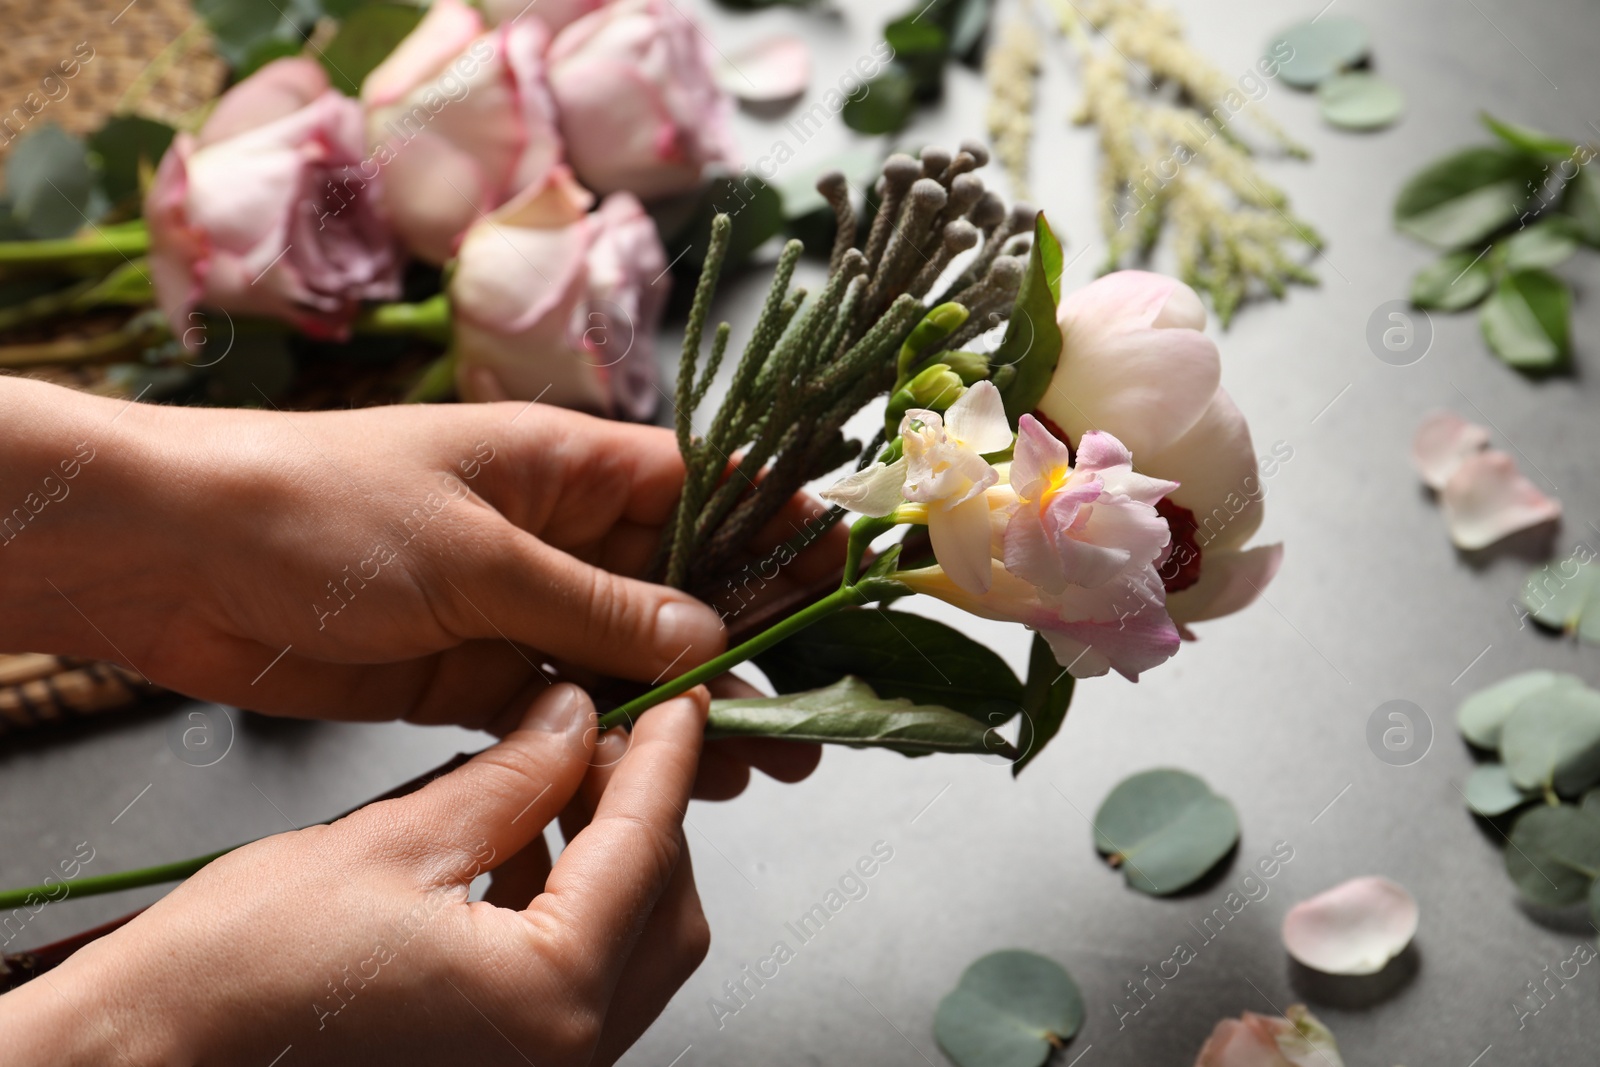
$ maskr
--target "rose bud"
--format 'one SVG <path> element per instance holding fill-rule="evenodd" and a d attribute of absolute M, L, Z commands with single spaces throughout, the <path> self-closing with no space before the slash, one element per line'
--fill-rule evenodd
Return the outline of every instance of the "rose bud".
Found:
<path fill-rule="evenodd" d="M 567 168 L 556 168 L 547 183 L 524 193 L 467 230 L 449 286 L 454 316 L 458 387 L 465 400 L 526 399 L 637 419 L 648 418 L 657 404 L 654 341 L 668 291 L 665 253 L 653 224 L 633 195 L 613 193 L 591 214 L 592 195 L 576 184 Z"/>
<path fill-rule="evenodd" d="M 383 173 L 384 206 L 397 233 L 417 257 L 438 264 L 453 256 L 457 241 L 468 226 L 527 187 L 541 183 L 561 158 L 561 146 L 541 59 L 549 39 L 544 23 L 534 18 L 517 19 L 487 33 L 481 13 L 459 0 L 436 0 L 413 32 L 365 79 L 361 91 L 374 163 Z"/>
<path fill-rule="evenodd" d="M 150 233 L 152 271 L 157 299 L 175 335 L 187 336 L 189 314 L 197 305 L 283 319 L 315 337 L 344 337 L 363 300 L 389 300 L 400 295 L 401 250 L 376 209 L 376 180 L 359 174 L 364 146 L 360 106 L 331 88 L 319 63 L 303 58 L 284 58 L 269 64 L 225 93 L 197 135 L 180 133 L 161 161 L 143 209 Z"/>
<path fill-rule="evenodd" d="M 737 154 L 729 127 L 732 103 L 714 79 L 707 42 L 700 29 L 673 4 L 659 0 L 619 0 L 575 21 L 556 36 L 548 56 L 549 79 L 571 167 L 586 186 L 602 194 L 625 189 L 646 200 L 695 189 L 708 163 L 735 167 Z"/>

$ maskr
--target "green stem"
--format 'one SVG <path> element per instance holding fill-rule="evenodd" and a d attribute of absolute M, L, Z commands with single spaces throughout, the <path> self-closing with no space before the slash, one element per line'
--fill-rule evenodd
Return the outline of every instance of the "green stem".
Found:
<path fill-rule="evenodd" d="M 873 592 L 854 585 L 846 585 L 760 634 L 700 666 L 624 704 L 599 718 L 601 728 L 610 728 L 632 723 L 641 712 L 723 674 L 795 633 L 845 607 L 867 603 L 873 598 Z"/>
<path fill-rule="evenodd" d="M 890 517 L 879 518 L 863 517 L 855 522 L 851 527 L 844 570 L 843 586 L 851 586 L 856 584 L 860 573 L 860 564 L 871 541 L 881 534 L 899 524 Z"/>
<path fill-rule="evenodd" d="M 403 399 L 404 403 L 434 403 L 449 399 L 455 392 L 455 358 L 453 353 L 448 352 L 428 364 L 407 392 Z"/>
<path fill-rule="evenodd" d="M 145 255 L 149 250 L 149 234 L 141 221 L 118 226 L 103 226 L 66 238 L 42 240 L 0 242 L 0 266 L 55 264 L 85 264 L 104 259 L 122 259 Z"/>
<path fill-rule="evenodd" d="M 137 316 L 122 328 L 90 338 L 69 338 L 33 344 L 0 345 L 0 367 L 6 368 L 47 365 L 72 365 L 113 362 L 155 342 L 165 334 L 165 328 Z"/>
<path fill-rule="evenodd" d="M 197 872 L 212 861 L 242 846 L 236 845 L 203 856 L 150 867 L 101 875 L 95 875 L 49 885 L 0 891 L 0 910 L 7 910 L 36 902 L 40 899 L 56 901 L 74 897 L 96 895 L 183 880 Z M 68 891 L 65 896 L 58 896 L 64 886 Z"/>
<path fill-rule="evenodd" d="M 415 336 L 441 344 L 448 344 L 451 336 L 451 310 L 446 293 L 439 293 L 419 303 L 396 303 L 376 305 L 365 310 L 353 325 L 357 334 Z"/>

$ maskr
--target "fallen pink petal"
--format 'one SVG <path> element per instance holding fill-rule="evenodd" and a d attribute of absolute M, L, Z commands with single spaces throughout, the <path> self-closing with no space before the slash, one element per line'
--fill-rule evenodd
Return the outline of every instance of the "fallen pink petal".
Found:
<path fill-rule="evenodd" d="M 1418 426 L 1412 445 L 1412 462 L 1426 484 L 1435 491 L 1442 490 L 1450 478 L 1466 459 L 1486 448 L 1490 440 L 1489 430 L 1466 420 L 1453 411 L 1440 409 L 1429 413 Z"/>
<path fill-rule="evenodd" d="M 1417 933 L 1419 911 L 1416 901 L 1405 888 L 1381 876 L 1363 876 L 1346 881 L 1295 905 L 1284 918 L 1281 932 L 1285 947 L 1293 958 L 1313 970 L 1332 975 L 1371 975 L 1381 971 L 1389 961 L 1404 951 Z"/>
<path fill-rule="evenodd" d="M 1545 494 L 1518 470 L 1515 460 L 1505 453 L 1492 450 L 1476 454 L 1460 465 L 1440 493 L 1440 503 L 1452 541 L 1461 549 L 1474 550 L 1484 548 L 1514 533 L 1556 520 L 1561 514 L 1561 504 Z"/>
<path fill-rule="evenodd" d="M 732 53 L 717 65 L 715 73 L 718 84 L 735 98 L 752 103 L 773 103 L 792 99 L 804 93 L 810 81 L 811 67 L 811 51 L 805 40 L 797 35 L 784 34 L 767 38 Z"/>

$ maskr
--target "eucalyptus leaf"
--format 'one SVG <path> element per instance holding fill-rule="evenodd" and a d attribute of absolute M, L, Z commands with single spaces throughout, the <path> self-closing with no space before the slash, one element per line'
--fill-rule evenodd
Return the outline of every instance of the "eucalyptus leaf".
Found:
<path fill-rule="evenodd" d="M 1586 900 L 1595 873 L 1600 870 L 1600 818 L 1571 805 L 1538 805 L 1519 817 L 1510 834 L 1504 857 L 1507 873 L 1527 900 L 1545 907 L 1564 907 Z"/>
<path fill-rule="evenodd" d="M 141 172 L 153 172 L 175 135 L 175 130 L 165 123 L 135 115 L 116 115 L 107 120 L 105 124 L 89 138 L 88 145 L 99 161 L 101 186 L 111 204 L 119 204 L 140 194 Z"/>
<path fill-rule="evenodd" d="M 1500 738 L 1500 753 L 1514 784 L 1523 790 L 1552 789 L 1565 796 L 1576 796 L 1600 780 L 1600 693 L 1583 686 L 1554 686 L 1524 699 L 1505 721 Z"/>
<path fill-rule="evenodd" d="M 1562 209 L 1572 220 L 1575 232 L 1585 243 L 1600 248 L 1600 179 L 1592 162 L 1579 168 L 1577 173 L 1567 183 L 1563 191 Z"/>
<path fill-rule="evenodd" d="M 912 613 L 874 608 L 843 609 L 795 634 L 753 659 L 779 693 L 816 689 L 851 674 L 861 679 L 880 695 L 951 708 L 987 726 L 999 725 L 1014 716 L 1022 706 L 1022 684 L 1003 659 L 991 649 L 945 624 Z"/>
<path fill-rule="evenodd" d="M 1279 63 L 1279 75 L 1286 84 L 1303 89 L 1314 88 L 1333 75 L 1360 62 L 1369 50 L 1369 36 L 1365 27 L 1353 19 L 1332 15 L 1297 24 L 1282 31 L 1268 44 L 1267 57 Z M 1287 48 L 1289 57 L 1280 61 L 1276 57 Z"/>
<path fill-rule="evenodd" d="M 865 134 L 883 134 L 897 132 L 906 125 L 915 106 L 916 79 L 905 66 L 897 62 L 891 62 L 865 86 L 865 94 L 847 99 L 841 111 L 841 118 L 849 128 Z"/>
<path fill-rule="evenodd" d="M 195 13 L 202 17 L 211 31 L 213 44 L 219 54 L 236 68 L 244 66 L 261 47 L 270 43 L 294 43 L 296 47 L 321 13 L 316 0 L 194 0 Z"/>
<path fill-rule="evenodd" d="M 1085 1009 L 1081 993 L 1070 975 L 1053 961 L 1028 951 L 1006 950 L 987 955 L 966 968 L 956 988 L 941 1000 L 934 1021 L 935 1036 L 942 1050 L 960 1067 L 1040 1067 L 1056 1048 L 1076 1034 L 1084 1020 Z"/>
<path fill-rule="evenodd" d="M 1538 221 L 1504 238 L 1501 243 L 1506 268 L 1513 271 L 1525 269 L 1554 267 L 1575 254 L 1578 244 L 1575 228 L 1569 219 L 1559 216 L 1552 216 Z"/>
<path fill-rule="evenodd" d="M 1504 277 L 1485 303 L 1481 313 L 1481 330 L 1490 347 L 1509 365 L 1525 370 L 1548 370 L 1560 366 L 1567 356 L 1569 340 L 1570 291 L 1560 279 L 1541 269 L 1526 269 L 1513 272 Z"/>
<path fill-rule="evenodd" d="M 1553 689 L 1584 686 L 1583 681 L 1574 675 L 1539 669 L 1514 674 L 1475 693 L 1461 703 L 1457 713 L 1458 728 L 1468 742 L 1481 749 L 1494 750 L 1499 749 L 1503 724 L 1524 700 Z"/>
<path fill-rule="evenodd" d="M 1397 87 L 1373 74 L 1361 71 L 1337 74 L 1322 81 L 1317 91 L 1322 116 L 1332 125 L 1352 130 L 1376 130 L 1392 124 L 1400 118 L 1404 110 L 1404 96 Z"/>
<path fill-rule="evenodd" d="M 1508 771 L 1503 764 L 1491 763 L 1478 766 L 1469 776 L 1463 790 L 1469 809 L 1475 813 L 1490 818 L 1500 816 L 1536 799 L 1539 795 L 1519 789 L 1511 779 Z"/>
<path fill-rule="evenodd" d="M 1058 733 L 1066 717 L 1075 687 L 1075 678 L 1059 665 L 1047 641 L 1036 632 L 1032 638 L 1028 673 L 1022 696 L 1023 718 L 1018 744 L 1023 755 L 1013 764 L 1013 776 L 1018 775 Z"/>
<path fill-rule="evenodd" d="M 902 698 L 882 699 L 859 678 L 848 677 L 821 689 L 772 697 L 712 701 L 707 733 L 712 737 L 768 737 L 860 747 L 882 747 L 913 756 L 938 752 L 996 754 L 1015 759 L 1016 751 L 999 735 L 979 721 L 945 707 L 918 705 Z"/>
<path fill-rule="evenodd" d="M 949 35 L 943 26 L 930 19 L 921 18 L 919 13 L 912 13 L 892 21 L 885 26 L 884 38 L 893 50 L 894 62 L 904 68 L 912 78 L 917 96 L 926 99 L 937 97 L 942 87 L 944 66 L 949 52 Z"/>
<path fill-rule="evenodd" d="M 851 185 L 869 188 L 881 167 L 884 157 L 883 152 L 871 144 L 856 144 L 811 166 L 795 168 L 792 174 L 788 173 L 774 185 L 781 196 L 785 218 L 793 219 L 817 211 L 827 212 L 831 221 L 833 216 L 828 202 L 816 188 L 816 181 L 826 172 L 836 170 L 843 174 Z"/>
<path fill-rule="evenodd" d="M 363 81 L 419 23 L 423 15 L 422 9 L 416 6 L 382 3 L 372 3 L 354 10 L 341 23 L 333 39 L 317 53 L 333 86 L 347 95 L 357 96 Z"/>
<path fill-rule="evenodd" d="M 1435 161 L 1407 181 L 1396 200 L 1395 221 L 1401 230 L 1442 248 L 1454 249 L 1477 243 L 1524 214 L 1543 178 L 1542 164 L 1517 151 L 1503 146 L 1479 146 L 1466 149 Z"/>
<path fill-rule="evenodd" d="M 1022 414 L 1032 413 L 1048 390 L 1062 352 L 1062 336 L 1056 315 L 1063 269 L 1062 248 L 1041 211 L 1036 217 L 1033 239 L 1026 270 L 1001 343 L 990 359 L 994 369 L 1013 368 L 1000 389 L 1010 425 L 1015 428 Z"/>
<path fill-rule="evenodd" d="M 1420 308 L 1454 311 L 1472 306 L 1482 300 L 1494 285 L 1494 274 L 1484 255 L 1467 252 L 1457 252 L 1449 254 L 1418 272 L 1413 281 L 1411 293 L 1411 303 Z"/>
<path fill-rule="evenodd" d="M 1590 642 L 1600 642 L 1600 561 L 1592 558 L 1579 561 L 1569 559 L 1555 566 L 1555 572 L 1549 564 L 1533 572 L 1524 583 L 1519 600 L 1536 622 L 1564 633 L 1573 633 Z M 1566 573 L 1570 564 L 1572 574 Z"/>
<path fill-rule="evenodd" d="M 1570 156 L 1578 149 L 1575 143 L 1532 128 L 1499 120 L 1483 111 L 1480 115 L 1483 124 L 1506 144 L 1530 156 L 1542 158 L 1557 158 Z"/>
<path fill-rule="evenodd" d="M 13 215 L 29 236 L 43 239 L 69 236 L 90 221 L 94 177 L 85 142 L 52 122 L 44 124 L 17 141 L 5 163 L 5 184 L 12 206 Z"/>
<path fill-rule="evenodd" d="M 680 232 L 690 240 L 689 250 L 682 255 L 685 265 L 696 272 L 704 262 L 709 247 L 712 222 L 717 213 L 730 215 L 732 223 L 726 262 L 730 266 L 741 264 L 758 248 L 781 231 L 783 224 L 783 205 L 777 190 L 757 177 L 747 174 L 743 176 L 720 176 L 713 179 L 703 189 L 689 221 Z"/>
<path fill-rule="evenodd" d="M 1155 895 L 1167 895 L 1188 887 L 1216 866 L 1237 843 L 1240 831 L 1237 815 L 1230 801 L 1214 794 L 1205 782 L 1189 772 L 1172 769 L 1156 769 L 1133 775 L 1117 785 L 1098 809 L 1094 821 L 1096 849 L 1121 868 L 1130 887 Z"/>

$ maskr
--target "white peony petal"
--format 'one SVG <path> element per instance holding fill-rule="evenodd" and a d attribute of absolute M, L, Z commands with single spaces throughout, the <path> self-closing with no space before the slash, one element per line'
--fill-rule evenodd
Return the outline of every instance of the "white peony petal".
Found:
<path fill-rule="evenodd" d="M 1514 460 L 1505 453 L 1492 450 L 1473 455 L 1460 464 L 1441 491 L 1440 500 L 1452 541 L 1460 548 L 1470 550 L 1481 549 L 1515 532 L 1557 519 L 1562 512 L 1559 502 L 1547 496 L 1520 473 Z"/>
<path fill-rule="evenodd" d="M 1290 955 L 1305 966 L 1324 973 L 1338 975 L 1374 975 L 1408 946 L 1418 930 L 1418 908 L 1415 900 L 1405 888 L 1380 876 L 1354 878 L 1297 904 L 1287 913 L 1282 926 L 1282 939 Z"/>
<path fill-rule="evenodd" d="M 1483 427 L 1467 421 L 1451 410 L 1436 410 L 1425 416 L 1417 428 L 1412 445 L 1412 461 L 1426 485 L 1437 491 L 1441 491 L 1463 461 L 1486 448 L 1490 439 L 1489 431 Z"/>
<path fill-rule="evenodd" d="M 1013 440 L 1010 426 L 1005 414 L 1004 404 L 998 389 L 991 381 L 980 381 L 973 386 L 945 412 L 945 430 L 948 436 L 981 454 L 993 453 L 1009 447 Z"/>
<path fill-rule="evenodd" d="M 724 58 L 715 71 L 716 79 L 721 88 L 736 98 L 753 103 L 769 103 L 787 100 L 802 95 L 810 80 L 811 57 L 809 45 L 803 38 L 792 34 L 780 34 L 754 43 Z"/>
<path fill-rule="evenodd" d="M 863 515 L 874 517 L 886 516 L 902 503 L 908 460 L 903 456 L 890 464 L 875 463 L 860 471 L 854 472 L 820 494 L 823 499 Z"/>

